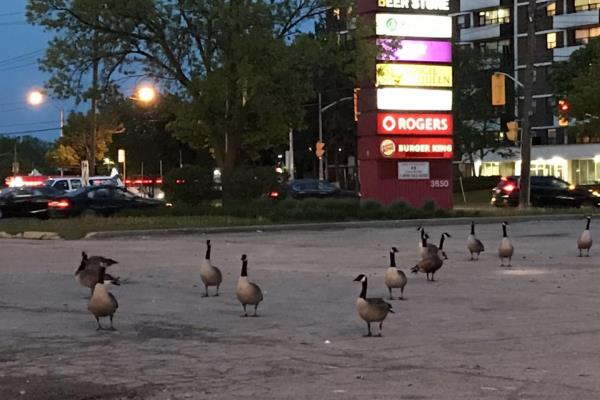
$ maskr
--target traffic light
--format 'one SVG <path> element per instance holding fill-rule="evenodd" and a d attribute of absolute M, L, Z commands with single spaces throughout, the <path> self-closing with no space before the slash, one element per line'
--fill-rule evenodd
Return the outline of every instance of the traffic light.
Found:
<path fill-rule="evenodd" d="M 506 104 L 505 83 L 505 75 L 497 73 L 494 73 L 491 77 L 492 99 L 492 106 L 502 106 Z"/>
<path fill-rule="evenodd" d="M 516 141 L 518 136 L 518 125 L 517 121 L 511 121 L 506 123 L 507 127 L 506 138 L 511 141 Z"/>
<path fill-rule="evenodd" d="M 318 158 L 322 158 L 325 153 L 325 143 L 321 141 L 318 141 L 316 144 L 315 149 L 315 153 Z"/>
<path fill-rule="evenodd" d="M 558 110 L 559 126 L 565 127 L 564 126 L 569 126 L 569 119 L 568 114 L 570 109 L 570 105 L 568 101 L 564 99 L 560 99 L 558 102 Z"/>

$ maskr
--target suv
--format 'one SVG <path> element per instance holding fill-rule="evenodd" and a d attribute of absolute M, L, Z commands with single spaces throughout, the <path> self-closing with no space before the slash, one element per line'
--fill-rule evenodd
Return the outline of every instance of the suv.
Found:
<path fill-rule="evenodd" d="M 72 192 L 84 186 L 82 177 L 56 177 L 48 179 L 44 183 L 45 186 L 50 187 L 65 193 Z M 110 185 L 124 187 L 124 184 L 118 176 L 111 177 L 107 176 L 94 176 L 89 178 L 90 186 L 105 185 Z"/>
<path fill-rule="evenodd" d="M 575 186 L 561 179 L 551 176 L 530 176 L 530 201 L 532 206 L 543 207 L 580 207 L 585 204 L 590 204 L 596 206 L 600 206 L 600 198 L 593 195 L 587 190 L 583 188 Z M 495 206 L 517 206 L 519 199 L 520 178 L 517 176 L 502 177 L 500 181 L 492 191 L 492 195 L 491 204 Z"/>

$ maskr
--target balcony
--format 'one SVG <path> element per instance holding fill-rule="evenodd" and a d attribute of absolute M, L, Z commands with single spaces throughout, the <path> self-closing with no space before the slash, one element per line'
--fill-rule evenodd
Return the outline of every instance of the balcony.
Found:
<path fill-rule="evenodd" d="M 460 12 L 470 11 L 488 8 L 497 7 L 501 5 L 501 0 L 464 0 L 460 2 Z"/>
<path fill-rule="evenodd" d="M 572 53 L 582 47 L 584 47 L 581 45 L 577 45 L 575 46 L 571 46 L 559 48 L 554 48 L 553 51 L 553 58 L 554 62 L 568 61 Z"/>
<path fill-rule="evenodd" d="M 489 39 L 498 38 L 501 36 L 501 24 L 492 24 L 489 25 L 460 29 L 459 36 L 460 42 L 469 42 Z"/>
<path fill-rule="evenodd" d="M 595 25 L 600 24 L 600 12 L 600 9 L 590 10 L 566 14 L 556 15 L 553 18 L 553 29 L 558 30 L 571 28 L 590 25 Z"/>

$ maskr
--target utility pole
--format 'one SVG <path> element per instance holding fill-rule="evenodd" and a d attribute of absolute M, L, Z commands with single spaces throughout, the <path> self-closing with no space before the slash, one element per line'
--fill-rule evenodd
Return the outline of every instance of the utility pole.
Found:
<path fill-rule="evenodd" d="M 94 53 L 94 57 L 92 71 L 92 88 L 91 111 L 91 118 L 92 124 L 90 136 L 91 136 L 90 145 L 90 152 L 89 163 L 90 175 L 95 175 L 96 157 L 96 146 L 97 124 L 97 100 L 98 78 L 98 60 Z"/>
<path fill-rule="evenodd" d="M 320 92 L 318 94 L 318 124 L 319 142 L 323 142 L 322 121 L 322 96 Z M 324 178 L 323 170 L 324 168 L 323 161 L 323 157 L 319 157 L 319 160 L 318 177 L 321 182 Z"/>
<path fill-rule="evenodd" d="M 294 156 L 293 135 L 293 129 L 290 125 L 289 134 L 289 167 L 289 179 L 292 180 L 295 178 L 295 173 L 294 169 L 295 169 L 294 160 Z"/>
<path fill-rule="evenodd" d="M 522 121 L 521 146 L 521 168 L 520 179 L 519 202 L 519 208 L 529 208 L 530 193 L 531 149 L 531 144 L 530 125 L 531 127 L 530 115 L 532 108 L 534 61 L 536 46 L 535 39 L 536 0 L 529 0 L 528 9 L 527 41 L 526 64 L 524 84 L 524 99 Z"/>

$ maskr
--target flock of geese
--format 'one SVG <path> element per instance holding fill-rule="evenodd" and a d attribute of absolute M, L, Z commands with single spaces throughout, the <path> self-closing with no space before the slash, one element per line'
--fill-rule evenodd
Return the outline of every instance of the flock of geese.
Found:
<path fill-rule="evenodd" d="M 97 330 L 103 329 L 99 318 L 110 317 L 110 329 L 114 331 L 113 318 L 118 308 L 118 302 L 114 295 L 108 291 L 108 284 L 120 285 L 119 278 L 106 273 L 106 268 L 118 263 L 114 260 L 100 256 L 89 256 L 83 251 L 81 263 L 75 273 L 76 280 L 83 286 L 91 289 L 91 295 L 88 302 L 88 309 L 97 321 Z M 364 274 L 360 274 L 353 280 L 363 285 L 356 304 L 358 314 L 367 324 L 367 336 L 372 336 L 371 323 L 379 323 L 378 337 L 382 335 L 383 322 L 389 313 L 394 313 L 392 305 L 381 298 L 367 297 L 368 280 Z M 414 273 L 425 273 L 428 281 L 434 282 L 434 275 L 448 258 L 443 248 L 444 241 L 452 235 L 445 232 L 441 235 L 439 246 L 429 243 L 429 236 L 422 227 L 418 227 L 420 238 L 418 246 L 419 261 L 410 271 Z M 244 253 L 241 257 L 242 265 L 235 292 L 244 312 L 243 316 L 248 317 L 247 306 L 255 306 L 252 316 L 256 317 L 258 306 L 264 299 L 260 286 L 248 280 L 248 257 Z M 209 295 L 209 287 L 215 287 L 215 296 L 219 296 L 219 289 L 223 279 L 220 269 L 211 263 L 211 241 L 207 240 L 205 257 L 199 268 L 199 274 L 205 288 L 204 298 Z M 390 264 L 384 276 L 384 282 L 389 292 L 389 299 L 394 300 L 393 289 L 400 289 L 400 300 L 404 300 L 404 290 L 408 281 L 406 274 L 396 266 L 397 247 L 392 247 L 390 251 Z M 511 262 L 514 252 L 514 247 L 508 236 L 507 230 L 508 222 L 502 222 L 503 236 L 497 249 L 501 267 L 511 267 Z M 467 238 L 467 248 L 471 256 L 470 260 L 477 261 L 481 253 L 485 251 L 484 244 L 475 236 L 475 224 L 471 221 L 470 232 Z M 591 216 L 588 216 L 585 228 L 578 238 L 577 243 L 580 258 L 584 249 L 588 257 L 593 242 L 590 230 Z M 504 265 L 504 260 L 508 260 L 508 264 Z"/>

